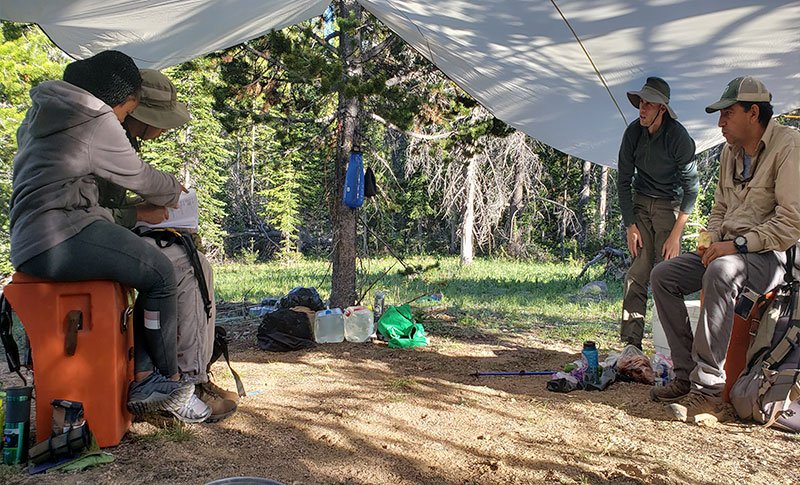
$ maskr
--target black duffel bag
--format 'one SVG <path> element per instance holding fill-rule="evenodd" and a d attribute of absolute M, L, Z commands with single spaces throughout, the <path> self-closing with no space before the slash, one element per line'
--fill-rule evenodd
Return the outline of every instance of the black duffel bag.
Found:
<path fill-rule="evenodd" d="M 313 338 L 311 316 L 314 312 L 304 307 L 294 307 L 296 309 L 280 308 L 264 315 L 257 334 L 259 348 L 263 350 L 275 352 L 284 352 L 303 349 L 315 346 Z"/>

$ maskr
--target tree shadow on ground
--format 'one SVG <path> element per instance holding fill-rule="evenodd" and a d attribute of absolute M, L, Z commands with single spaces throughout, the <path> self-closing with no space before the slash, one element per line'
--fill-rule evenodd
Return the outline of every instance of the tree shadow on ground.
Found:
<path fill-rule="evenodd" d="M 360 344 L 323 345 L 315 349 L 285 354 L 260 353 L 249 345 L 237 356 L 250 362 L 269 365 L 279 363 L 297 367 L 298 379 L 327 374 L 335 366 L 335 380 L 353 383 L 371 391 L 368 400 L 412 400 L 425 408 L 426 413 L 447 412 L 456 407 L 467 409 L 469 415 L 479 417 L 491 416 L 496 420 L 512 422 L 521 419 L 519 408 L 500 406 L 494 400 L 530 403 L 540 412 L 567 416 L 575 428 L 594 431 L 596 425 L 584 422 L 583 413 L 591 417 L 594 404 L 602 404 L 604 408 L 615 408 L 630 416 L 652 417 L 657 405 L 646 400 L 646 387 L 627 384 L 607 397 L 584 392 L 568 395 L 549 393 L 544 388 L 547 377 L 518 376 L 508 377 L 472 377 L 476 370 L 509 369 L 554 369 L 578 357 L 577 353 L 549 350 L 532 345 L 515 344 L 497 339 L 494 344 L 503 344 L 501 349 L 482 350 L 475 355 L 459 355 L 457 346 L 470 343 L 458 343 L 413 350 L 399 350 Z M 665 467 L 662 460 L 605 450 L 597 446 L 576 447 L 571 444 L 566 463 L 564 452 L 548 460 L 516 459 L 514 467 L 544 472 L 562 470 L 550 476 L 554 481 L 560 472 L 580 481 L 603 482 L 621 480 L 625 483 L 640 483 L 639 479 L 626 472 L 613 473 L 600 476 L 581 465 L 582 457 L 596 455 L 599 451 L 627 463 L 630 470 L 648 466 L 653 474 L 663 470 L 664 484 L 676 478 L 698 484 L 697 478 Z M 405 435 L 415 435 L 421 447 L 426 443 L 440 443 L 453 453 L 467 455 L 491 468 L 496 455 L 476 452 L 474 448 L 457 442 L 450 442 L 438 433 L 427 431 L 424 421 L 410 425 L 406 420 L 396 420 L 390 412 L 377 412 L 376 420 L 384 426 L 391 426 Z M 330 412 L 330 400 L 343 399 L 347 401 L 347 413 L 359 414 L 361 397 L 347 396 L 347 392 L 333 395 L 325 392 L 318 395 L 307 395 L 312 404 L 284 411 L 304 413 L 311 416 L 308 426 L 318 429 L 325 428 L 316 417 Z M 438 483 L 436 476 L 408 459 L 395 456 L 392 443 L 379 445 L 368 440 L 359 444 L 359 449 L 369 448 L 368 456 L 374 453 L 386 456 L 400 470 L 416 469 L 425 483 Z M 526 445 L 547 450 L 560 445 L 558 438 L 546 436 L 525 441 Z M 489 396 L 489 402 L 469 396 L 472 391 Z M 584 410 L 574 408 L 576 398 L 586 403 Z M 659 477 L 651 477 L 646 483 L 658 483 Z M 476 433 L 484 428 L 476 421 Z M 327 429 L 331 433 L 337 433 L 336 427 Z M 640 412 L 642 407 L 649 408 L 647 412 Z"/>
<path fill-rule="evenodd" d="M 234 367 L 240 372 L 251 395 L 242 400 L 238 413 L 226 422 L 192 427 L 195 435 L 183 443 L 164 438 L 142 439 L 142 430 L 132 432 L 113 452 L 118 460 L 112 465 L 72 476 L 19 477 L 21 483 L 77 483 L 86 481 L 128 483 L 197 483 L 230 476 L 262 476 L 288 483 L 399 483 L 716 483 L 723 477 L 711 474 L 705 479 L 681 461 L 686 452 L 699 453 L 702 448 L 690 448 L 698 438 L 698 428 L 651 419 L 660 407 L 647 400 L 647 386 L 620 383 L 605 392 L 557 394 L 544 390 L 547 377 L 472 377 L 475 370 L 552 369 L 579 356 L 569 348 L 553 348 L 537 340 L 501 335 L 478 342 L 434 339 L 428 348 L 401 350 L 373 344 L 332 344 L 298 352 L 269 353 L 258 350 L 252 341 L 233 341 Z M 710 430 L 699 438 L 736 454 L 747 440 L 732 439 L 720 430 Z M 232 384 L 221 363 L 216 363 L 217 383 Z M 779 480 L 782 468 L 774 468 L 769 476 Z M 731 478 L 744 479 L 746 469 Z"/>

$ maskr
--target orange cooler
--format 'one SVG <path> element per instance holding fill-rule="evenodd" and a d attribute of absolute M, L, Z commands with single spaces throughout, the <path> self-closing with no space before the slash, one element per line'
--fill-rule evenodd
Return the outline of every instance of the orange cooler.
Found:
<path fill-rule="evenodd" d="M 729 393 L 742 371 L 747 366 L 746 357 L 750 341 L 749 329 L 750 331 L 750 321 L 742 319 L 739 315 L 734 314 L 734 320 L 725 363 L 724 368 L 726 375 L 726 383 L 722 395 L 723 400 L 730 403 Z"/>
<path fill-rule="evenodd" d="M 36 441 L 40 442 L 50 437 L 52 414 L 51 400 L 62 399 L 82 402 L 87 422 L 100 447 L 116 446 L 130 426 L 132 418 L 126 407 L 128 385 L 133 377 L 133 328 L 127 312 L 128 304 L 127 292 L 119 283 L 106 280 L 97 280 L 78 282 L 56 282 L 35 278 L 18 271 L 3 291 L 26 330 L 30 341 L 34 368 L 34 383 L 36 407 Z M 66 342 L 70 327 L 70 312 L 81 311 L 82 324 L 75 334 L 74 355 L 68 355 Z"/>

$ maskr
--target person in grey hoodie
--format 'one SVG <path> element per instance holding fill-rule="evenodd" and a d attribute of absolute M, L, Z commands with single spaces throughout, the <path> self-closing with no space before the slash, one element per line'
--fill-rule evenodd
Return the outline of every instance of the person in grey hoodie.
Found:
<path fill-rule="evenodd" d="M 18 150 L 13 166 L 12 196 L 10 204 L 11 260 L 16 270 L 43 278 L 65 281 L 111 279 L 138 290 L 137 308 L 145 313 L 139 328 L 134 328 L 135 378 L 128 392 L 128 408 L 134 415 L 166 410 L 185 422 L 201 422 L 211 411 L 193 395 L 194 386 L 180 380 L 176 350 L 176 280 L 171 262 L 160 252 L 129 231 L 115 224 L 110 212 L 98 205 L 98 190 L 95 177 L 105 179 L 131 190 L 153 205 L 176 206 L 182 187 L 174 176 L 154 169 L 139 159 L 126 137 L 121 121 L 137 107 L 142 81 L 138 68 L 130 57 L 118 51 L 106 51 L 67 66 L 63 81 L 47 81 L 31 90 L 32 105 L 17 132 Z"/>

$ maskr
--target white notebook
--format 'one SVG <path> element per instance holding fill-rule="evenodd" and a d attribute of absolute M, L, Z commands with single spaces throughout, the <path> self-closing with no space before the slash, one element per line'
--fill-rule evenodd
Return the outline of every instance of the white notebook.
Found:
<path fill-rule="evenodd" d="M 180 196 L 178 208 L 168 208 L 168 219 L 158 224 L 150 224 L 143 222 L 137 222 L 136 227 L 163 228 L 185 229 L 191 231 L 197 231 L 199 224 L 199 207 L 197 195 L 194 189 L 189 189 L 189 192 L 182 192 Z"/>

